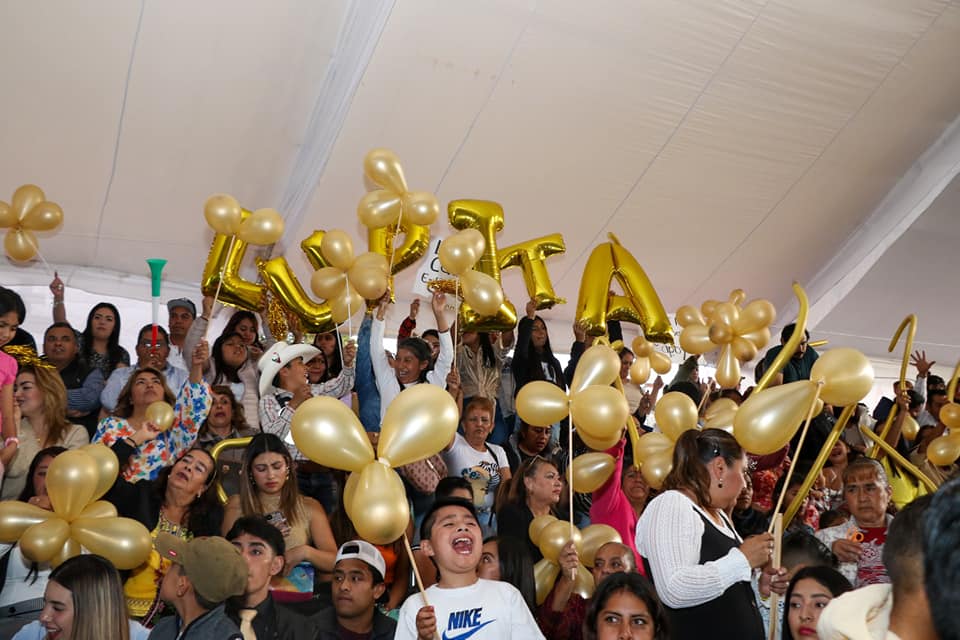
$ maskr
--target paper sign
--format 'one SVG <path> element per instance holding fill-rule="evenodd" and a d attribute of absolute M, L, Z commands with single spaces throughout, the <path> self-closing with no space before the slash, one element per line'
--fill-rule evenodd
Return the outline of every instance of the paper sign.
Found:
<path fill-rule="evenodd" d="M 429 297 L 433 294 L 427 287 L 427 283 L 433 280 L 442 279 L 454 279 L 453 275 L 444 270 L 440 263 L 439 254 L 439 246 L 444 238 L 438 237 L 432 237 L 429 247 L 418 271 L 412 291 L 415 295 Z"/>

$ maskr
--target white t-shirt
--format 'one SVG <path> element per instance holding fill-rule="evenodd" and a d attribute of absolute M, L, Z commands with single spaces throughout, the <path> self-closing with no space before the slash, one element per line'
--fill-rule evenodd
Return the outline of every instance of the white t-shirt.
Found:
<path fill-rule="evenodd" d="M 481 452 L 473 448 L 460 433 L 456 433 L 451 449 L 441 454 L 451 477 L 461 477 L 469 481 L 473 487 L 476 505 L 481 512 L 488 513 L 492 510 L 497 490 L 502 480 L 500 468 L 510 468 L 504 449 L 500 446 L 487 443 L 487 451 Z"/>
<path fill-rule="evenodd" d="M 437 622 L 437 632 L 443 640 L 457 640 L 461 638 L 473 640 L 500 640 L 506 638 L 516 640 L 544 638 L 534 618 L 517 589 L 508 583 L 478 579 L 476 583 L 467 587 L 445 589 L 435 585 L 426 589 L 427 599 L 434 608 Z M 423 605 L 423 600 L 419 592 L 408 597 L 401 608 L 395 638 L 399 640 L 413 640 L 417 639 L 416 616 Z"/>

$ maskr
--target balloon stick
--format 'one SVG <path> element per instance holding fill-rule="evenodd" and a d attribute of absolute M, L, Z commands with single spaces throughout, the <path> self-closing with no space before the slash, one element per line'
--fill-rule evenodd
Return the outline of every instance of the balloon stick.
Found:
<path fill-rule="evenodd" d="M 807 414 L 806 418 L 797 447 L 796 455 L 798 458 L 805 440 L 824 382 L 820 380 L 817 384 L 816 391 Z M 787 471 L 783 486 L 774 509 L 772 513 L 779 515 L 789 484 L 793 471 L 796 465 L 791 464 Z M 777 520 L 775 517 L 768 529 L 768 533 L 772 533 Z"/>
<path fill-rule="evenodd" d="M 227 256 L 220 270 L 217 286 L 211 307 L 211 316 L 218 300 L 219 294 L 221 290 L 225 273 L 226 266 L 232 253 L 236 239 L 236 233 L 231 238 L 228 248 Z M 212 319 L 213 318 L 207 320 L 207 324 L 202 339 L 206 341 Z"/>
<path fill-rule="evenodd" d="M 403 538 L 404 546 L 408 556 L 411 567 L 412 567 L 416 583 L 422 599 L 424 606 L 430 606 L 414 554 L 407 535 L 404 531 Z M 441 640 L 439 634 L 440 633 L 435 633 L 436 640 Z"/>
<path fill-rule="evenodd" d="M 782 557 L 783 516 L 780 512 L 775 514 L 773 524 L 774 548 L 772 560 L 772 567 L 777 568 L 781 567 Z M 771 594 L 770 605 L 770 623 L 768 637 L 769 640 L 775 640 L 777 627 L 780 620 L 777 614 L 779 595 L 775 592 Z"/>

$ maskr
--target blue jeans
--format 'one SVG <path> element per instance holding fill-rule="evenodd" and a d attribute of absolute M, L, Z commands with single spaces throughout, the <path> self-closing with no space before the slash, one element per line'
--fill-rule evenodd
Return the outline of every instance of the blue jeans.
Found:
<path fill-rule="evenodd" d="M 356 362 L 356 372 L 355 387 L 359 410 L 359 419 L 365 430 L 369 432 L 380 432 L 380 395 L 377 387 L 372 365 L 370 347 L 370 337 L 372 322 L 372 315 L 366 314 L 359 328 Z"/>

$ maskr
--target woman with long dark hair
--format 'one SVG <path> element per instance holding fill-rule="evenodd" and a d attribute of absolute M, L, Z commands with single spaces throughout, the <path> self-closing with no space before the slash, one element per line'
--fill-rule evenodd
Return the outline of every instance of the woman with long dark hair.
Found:
<path fill-rule="evenodd" d="M 854 588 L 849 581 L 834 568 L 823 566 L 812 566 L 800 569 L 791 579 L 784 598 L 785 606 L 783 614 L 782 639 L 787 640 L 818 640 L 817 625 L 821 612 L 832 599 Z"/>
<path fill-rule="evenodd" d="M 90 310 L 85 327 L 79 338 L 79 350 L 80 356 L 89 366 L 99 368 L 103 374 L 105 380 L 109 377 L 113 370 L 119 367 L 130 367 L 130 356 L 126 349 L 119 344 L 121 325 L 119 310 L 113 304 L 106 302 L 99 302 Z"/>
<path fill-rule="evenodd" d="M 543 515 L 560 515 L 556 508 L 563 494 L 564 484 L 562 476 L 553 462 L 536 455 L 521 464 L 511 482 L 508 492 L 497 508 L 498 535 L 509 536 L 525 541 L 533 561 L 538 562 L 543 556 L 539 549 L 530 539 L 528 532 L 530 524 L 535 517 Z"/>
<path fill-rule="evenodd" d="M 483 579 L 502 581 L 511 584 L 519 590 L 532 615 L 536 613 L 536 587 L 532 560 L 526 545 L 523 541 L 513 537 L 505 536 L 494 536 L 486 539 L 483 544 L 481 559 L 477 569 L 478 576 Z"/>
<path fill-rule="evenodd" d="M 583 625 L 583 637 L 587 640 L 666 640 L 677 637 L 671 634 L 668 620 L 655 590 L 647 578 L 635 573 L 620 572 L 610 575 L 599 584 L 594 594 Z M 704 635 L 711 635 L 705 628 Z"/>
<path fill-rule="evenodd" d="M 753 570 L 768 565 L 773 548 L 773 537 L 766 533 L 741 540 L 725 511 L 733 505 L 744 486 L 745 452 L 730 434 L 719 429 L 687 430 L 675 443 L 672 469 L 664 482 L 664 491 L 646 507 L 637 525 L 636 545 L 667 611 L 674 640 L 699 639 L 708 627 L 714 640 L 763 640 L 764 631 L 751 584 Z"/>
<path fill-rule="evenodd" d="M 542 380 L 548 381 L 563 389 L 567 389 L 563 369 L 552 351 L 546 325 L 543 319 L 536 315 L 536 302 L 530 299 L 526 306 L 526 316 L 519 320 L 516 344 L 511 365 L 515 384 L 515 395 L 528 382 Z M 551 426 L 551 441 L 558 443 L 561 421 Z"/>

